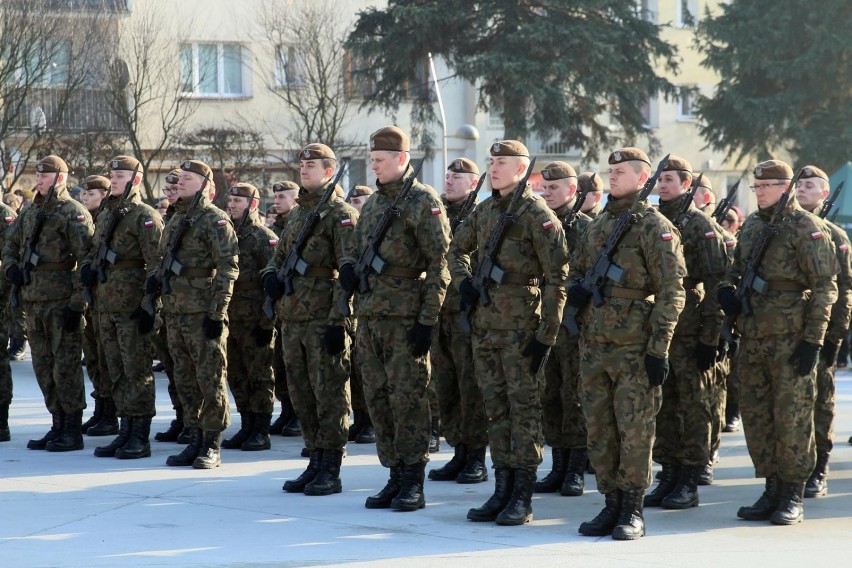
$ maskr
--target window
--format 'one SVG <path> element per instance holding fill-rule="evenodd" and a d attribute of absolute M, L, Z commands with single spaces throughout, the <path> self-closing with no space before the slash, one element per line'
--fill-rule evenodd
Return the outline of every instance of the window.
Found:
<path fill-rule="evenodd" d="M 376 83 L 380 77 L 380 71 L 373 67 L 372 63 L 362 57 L 356 56 L 352 52 L 347 50 L 346 55 L 346 94 L 351 98 L 365 98 L 375 93 L 376 87 Z"/>
<path fill-rule="evenodd" d="M 643 118 L 643 126 L 650 128 L 656 128 L 659 126 L 658 117 L 658 101 L 656 96 L 648 96 L 643 102 L 640 107 L 640 112 Z"/>
<path fill-rule="evenodd" d="M 695 109 L 695 103 L 697 96 L 697 89 L 695 85 L 685 85 L 680 87 L 677 102 L 677 119 L 684 121 L 693 120 L 696 118 Z"/>
<path fill-rule="evenodd" d="M 66 41 L 60 41 L 47 45 L 43 43 L 33 44 L 25 49 L 15 49 L 13 53 L 9 47 L 0 54 L 0 60 L 12 61 L 12 65 L 18 65 L 14 72 L 6 76 L 9 84 L 15 83 L 32 87 L 60 87 L 66 85 L 69 76 L 70 54 L 70 44 Z"/>
<path fill-rule="evenodd" d="M 656 24 L 658 11 L 658 0 L 637 0 L 637 10 L 640 18 L 648 22 Z"/>
<path fill-rule="evenodd" d="M 227 44 L 199 43 L 197 44 L 182 44 L 180 50 L 180 77 L 183 93 L 202 96 L 237 97 L 248 95 L 247 84 L 244 80 L 243 49 L 240 45 Z"/>
<path fill-rule="evenodd" d="M 274 78 L 276 87 L 298 87 L 303 85 L 304 81 L 304 74 L 303 63 L 299 55 L 295 46 L 282 44 L 275 47 L 275 76 Z"/>
<path fill-rule="evenodd" d="M 698 0 L 676 0 L 676 23 L 679 28 L 693 28 L 697 26 L 699 18 L 699 4 Z"/>

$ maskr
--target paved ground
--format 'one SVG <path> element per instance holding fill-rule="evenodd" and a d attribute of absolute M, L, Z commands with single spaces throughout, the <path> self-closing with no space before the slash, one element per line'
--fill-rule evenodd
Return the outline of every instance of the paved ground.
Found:
<path fill-rule="evenodd" d="M 380 566 L 457 566 L 507 567 L 520 565 L 605 567 L 646 566 L 735 567 L 744 566 L 845 566 L 852 554 L 852 447 L 845 443 L 852 431 L 852 373 L 843 372 L 838 380 L 839 401 L 838 444 L 833 455 L 829 498 L 806 501 L 806 523 L 789 528 L 741 521 L 734 516 L 739 505 L 753 502 L 762 489 L 762 482 L 754 479 L 742 434 L 726 434 L 714 486 L 701 489 L 701 507 L 683 512 L 647 511 L 648 537 L 633 543 L 579 537 L 578 524 L 593 517 L 602 505 L 602 496 L 591 490 L 581 497 L 535 496 L 535 521 L 526 527 L 503 527 L 465 521 L 466 509 L 480 505 L 491 492 L 492 483 L 471 486 L 427 481 L 427 509 L 412 513 L 366 510 L 363 499 L 383 486 L 387 472 L 379 466 L 372 445 L 351 445 L 343 469 L 344 493 L 326 498 L 282 493 L 282 482 L 299 474 L 305 465 L 299 439 L 275 437 L 272 451 L 255 453 L 225 450 L 223 467 L 210 471 L 165 467 L 164 461 L 178 446 L 154 442 L 151 459 L 128 461 L 94 458 L 91 451 L 105 439 L 86 438 L 86 450 L 62 455 L 26 450 L 27 439 L 41 436 L 49 425 L 29 361 L 14 363 L 15 397 L 11 410 L 12 442 L 0 444 L 0 568 L 141 566 L 246 567 L 364 564 Z M 171 417 L 164 375 L 157 375 L 158 412 L 154 429 L 163 428 Z M 439 465 L 451 457 L 445 445 L 430 465 Z"/>

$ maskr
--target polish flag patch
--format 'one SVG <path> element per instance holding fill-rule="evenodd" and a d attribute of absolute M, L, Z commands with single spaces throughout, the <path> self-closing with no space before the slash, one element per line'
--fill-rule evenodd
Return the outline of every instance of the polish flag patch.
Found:
<path fill-rule="evenodd" d="M 221 219 L 217 221 L 217 225 L 220 226 L 224 226 L 228 224 L 228 221 L 224 219 Z"/>
<path fill-rule="evenodd" d="M 277 246 L 278 242 L 278 240 L 274 239 L 269 239 L 268 242 L 269 246 L 273 247 Z"/>
<path fill-rule="evenodd" d="M 13 222 L 15 218 L 12 216 L 6 216 L 5 218 L 5 222 L 10 224 L 11 223 Z"/>
<path fill-rule="evenodd" d="M 340 221 L 341 226 L 351 226 L 352 224 L 351 218 L 345 218 Z"/>
<path fill-rule="evenodd" d="M 735 246 L 735 242 L 733 240 L 729 239 L 728 239 L 726 240 L 725 241 L 725 246 L 728 248 L 734 247 Z"/>
<path fill-rule="evenodd" d="M 661 238 L 665 241 L 671 241 L 673 238 L 673 236 L 671 232 L 664 232 L 666 233 L 662 233 Z"/>
<path fill-rule="evenodd" d="M 440 215 L 441 213 L 441 211 L 439 207 L 432 207 L 431 210 L 431 214 L 434 215 Z"/>
<path fill-rule="evenodd" d="M 80 214 L 82 215 L 76 215 L 76 220 L 79 222 L 84 222 L 85 220 L 85 215 Z"/>
<path fill-rule="evenodd" d="M 707 231 L 709 232 L 705 232 L 704 236 L 706 240 L 714 239 L 715 237 L 715 233 L 712 231 Z"/>
<path fill-rule="evenodd" d="M 144 227 L 147 228 L 152 228 L 154 225 L 154 221 L 149 219 L 144 222 Z"/>
<path fill-rule="evenodd" d="M 840 251 L 844 251 L 844 252 L 848 250 L 848 245 L 844 243 L 838 247 Z"/>
<path fill-rule="evenodd" d="M 812 232 L 810 236 L 811 236 L 812 240 L 817 240 L 822 238 L 823 237 L 822 233 L 818 231 L 813 231 L 815 232 Z"/>
<path fill-rule="evenodd" d="M 548 220 L 543 223 L 542 222 L 542 227 L 544 230 L 548 230 L 552 228 L 554 225 L 554 223 L 550 220 Z"/>

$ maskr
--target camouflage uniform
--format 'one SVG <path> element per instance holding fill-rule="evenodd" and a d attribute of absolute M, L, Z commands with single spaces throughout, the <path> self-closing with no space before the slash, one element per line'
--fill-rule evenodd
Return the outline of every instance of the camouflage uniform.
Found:
<path fill-rule="evenodd" d="M 603 210 L 602 204 L 598 203 L 593 207 L 593 208 L 586 212 L 585 213 L 586 215 L 592 219 L 594 219 L 598 216 L 600 215 Z"/>
<path fill-rule="evenodd" d="M 277 333 L 274 346 L 273 363 L 274 387 L 275 398 L 281 402 L 282 408 L 282 416 L 287 413 L 286 420 L 283 420 L 281 426 L 284 427 L 291 421 L 292 405 L 289 393 L 286 369 L 282 345 L 283 341 L 283 334 Z M 283 214 L 278 214 L 273 224 L 272 229 L 280 241 L 287 223 L 289 216 L 298 208 L 298 204 L 290 211 Z M 276 318 L 276 329 L 280 320 Z"/>
<path fill-rule="evenodd" d="M 6 346 L 8 342 L 10 331 L 10 306 L 8 300 L 10 286 L 6 278 L 0 278 L 0 315 L 2 319 L 0 323 L 0 441 L 8 440 L 8 411 L 13 395 L 13 388 L 11 368 L 9 360 L 9 356 Z M 0 226 L 0 252 L 5 245 L 5 234 L 9 231 L 16 218 L 15 212 L 5 204 L 0 201 L 0 213 L 4 220 Z"/>

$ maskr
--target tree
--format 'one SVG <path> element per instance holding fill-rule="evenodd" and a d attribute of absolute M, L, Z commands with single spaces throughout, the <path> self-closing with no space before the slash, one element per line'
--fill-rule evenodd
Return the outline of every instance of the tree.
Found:
<path fill-rule="evenodd" d="M 849 23 L 852 19 L 852 4 L 846 0 L 826 0 L 817 5 L 790 0 L 736 0 L 722 6 L 722 12 L 714 18 L 707 17 L 699 28 L 698 47 L 704 55 L 704 64 L 722 77 L 713 97 L 698 97 L 697 113 L 701 121 L 701 132 L 713 149 L 727 152 L 727 156 L 743 160 L 753 155 L 763 158 L 789 153 L 798 164 L 814 163 L 831 170 L 850 159 L 852 143 L 852 46 L 849 35 Z"/>
<path fill-rule="evenodd" d="M 412 116 L 419 122 L 435 120 L 431 102 L 421 95 L 429 90 L 417 86 L 425 80 L 417 68 L 430 51 L 442 57 L 457 76 L 478 86 L 480 107 L 502 111 L 505 137 L 524 140 L 531 132 L 546 138 L 556 137 L 586 151 L 589 157 L 619 141 L 630 141 L 641 135 L 651 135 L 639 109 L 651 94 L 673 97 L 676 88 L 656 72 L 654 65 L 674 73 L 677 67 L 675 48 L 660 39 L 658 26 L 641 18 L 635 0 L 415 0 L 390 0 L 386 9 L 368 8 L 360 13 L 347 44 L 372 80 L 375 90 L 364 100 L 367 106 L 396 110 L 412 92 L 399 87 L 406 84 L 415 86 Z"/>
<path fill-rule="evenodd" d="M 59 137 L 53 143 L 51 152 L 63 157 L 73 175 L 80 181 L 91 175 L 106 175 L 109 170 L 108 162 L 114 157 L 124 152 L 126 145 L 126 138 L 122 135 L 101 129 Z"/>

